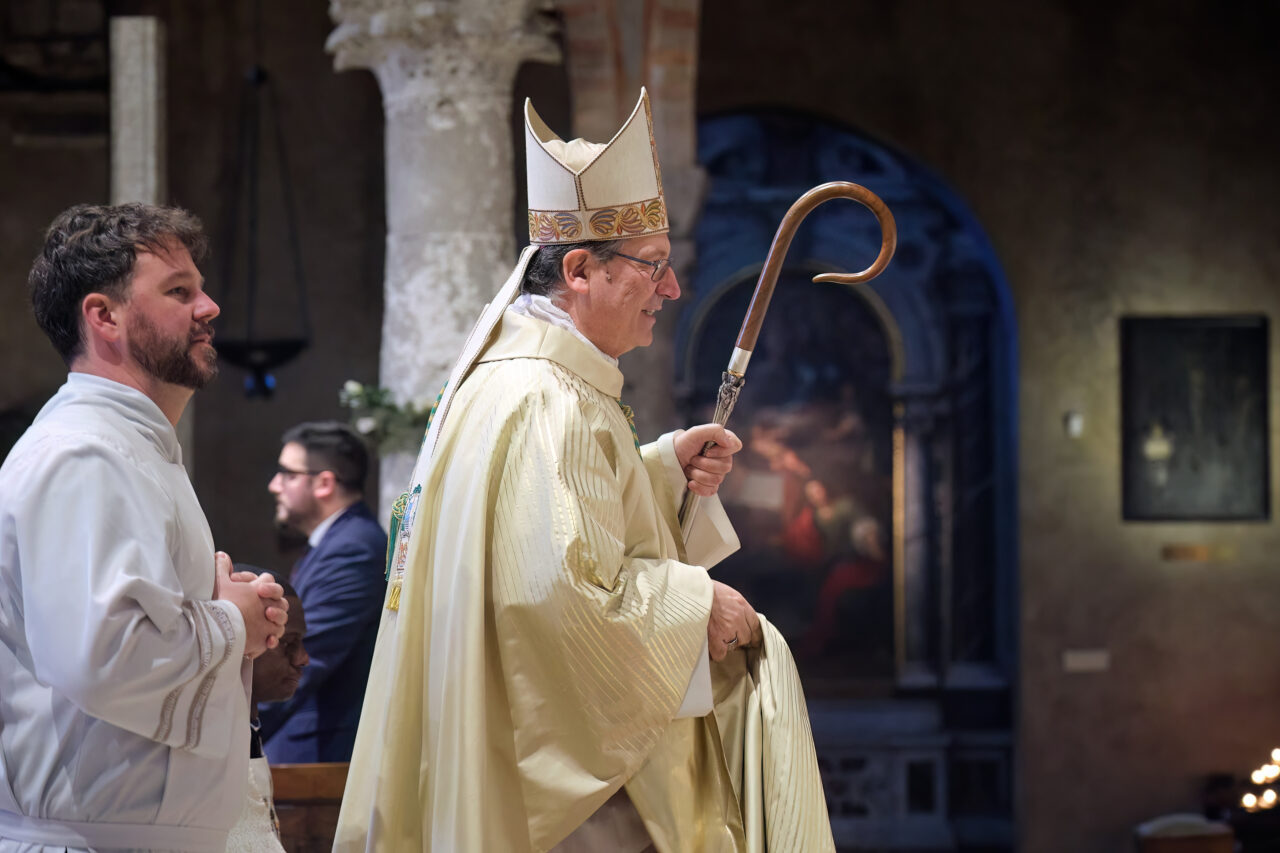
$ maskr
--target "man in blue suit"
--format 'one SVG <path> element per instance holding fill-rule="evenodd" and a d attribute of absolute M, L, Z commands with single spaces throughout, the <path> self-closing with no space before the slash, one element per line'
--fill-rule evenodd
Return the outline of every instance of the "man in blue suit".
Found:
<path fill-rule="evenodd" d="M 284 434 L 276 472 L 267 487 L 276 499 L 276 522 L 307 535 L 309 550 L 294 568 L 291 579 L 300 596 L 308 626 L 304 641 L 310 660 L 293 698 L 285 702 L 260 708 L 265 751 L 272 764 L 350 761 L 385 594 L 386 535 L 362 497 L 369 455 L 358 434 L 337 421 L 302 423 Z"/>

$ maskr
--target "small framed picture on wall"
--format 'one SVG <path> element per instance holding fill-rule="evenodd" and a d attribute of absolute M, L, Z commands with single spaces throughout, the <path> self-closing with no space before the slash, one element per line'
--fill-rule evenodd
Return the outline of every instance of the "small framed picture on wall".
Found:
<path fill-rule="evenodd" d="M 1269 519 L 1269 333 L 1267 317 L 1260 315 L 1182 317 L 1124 317 L 1120 322 L 1123 516 L 1125 520 L 1174 521 L 1222 521 Z"/>

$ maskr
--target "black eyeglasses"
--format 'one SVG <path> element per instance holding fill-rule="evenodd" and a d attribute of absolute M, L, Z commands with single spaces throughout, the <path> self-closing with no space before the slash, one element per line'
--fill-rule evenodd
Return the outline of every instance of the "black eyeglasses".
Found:
<path fill-rule="evenodd" d="M 315 476 L 323 472 L 322 470 L 317 471 L 305 470 L 296 470 L 288 468 L 278 463 L 276 469 L 276 474 L 286 477 L 303 476 Z"/>
<path fill-rule="evenodd" d="M 664 258 L 653 261 L 643 259 L 618 252 L 615 252 L 615 256 L 627 259 L 643 265 L 653 267 L 653 271 L 650 279 L 656 282 L 661 280 L 672 263 L 670 258 Z"/>
<path fill-rule="evenodd" d="M 316 470 L 297 470 L 288 468 L 278 463 L 274 472 L 282 477 L 315 476 L 327 472 L 332 474 L 336 482 L 348 488 L 352 487 L 352 482 L 339 476 L 334 470 L 329 468 Z"/>

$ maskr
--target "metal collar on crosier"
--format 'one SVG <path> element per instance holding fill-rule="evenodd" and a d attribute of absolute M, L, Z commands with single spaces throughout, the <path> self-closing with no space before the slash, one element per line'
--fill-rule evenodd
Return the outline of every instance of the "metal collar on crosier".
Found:
<path fill-rule="evenodd" d="M 823 202 L 838 198 L 846 198 L 859 202 L 872 211 L 880 225 L 883 240 L 878 256 L 868 268 L 856 274 L 828 273 L 813 277 L 816 283 L 831 282 L 851 284 L 871 280 L 880 274 L 890 261 L 896 248 L 896 223 L 887 206 L 878 196 L 860 185 L 847 182 L 831 182 L 811 189 L 798 199 L 783 217 L 769 251 L 727 368 L 723 373 L 713 422 L 722 425 L 726 424 L 745 382 L 745 372 L 754 348 L 788 248 L 797 228 L 806 215 Z M 688 538 L 697 513 L 700 497 L 692 492 L 686 492 L 679 514 L 683 534 Z M 703 453 L 712 446 L 710 442 L 703 449 Z"/>

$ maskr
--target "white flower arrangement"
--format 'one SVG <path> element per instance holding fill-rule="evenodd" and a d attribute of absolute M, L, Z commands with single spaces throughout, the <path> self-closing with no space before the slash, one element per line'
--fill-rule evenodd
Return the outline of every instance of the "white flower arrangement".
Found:
<path fill-rule="evenodd" d="M 388 389 L 348 379 L 339 391 L 339 402 L 351 412 L 350 417 L 352 425 L 379 455 L 400 452 L 415 452 L 419 447 L 429 422 L 432 407 L 421 407 L 413 403 L 401 405 L 396 402 L 394 394 Z"/>

